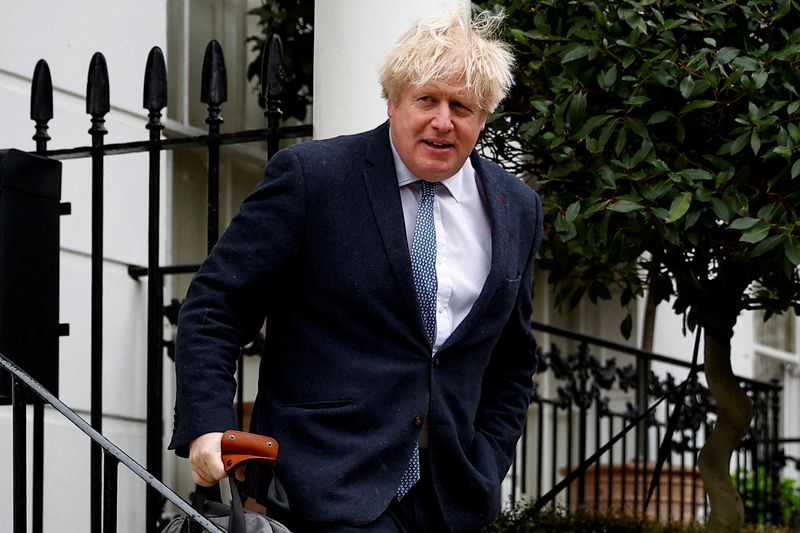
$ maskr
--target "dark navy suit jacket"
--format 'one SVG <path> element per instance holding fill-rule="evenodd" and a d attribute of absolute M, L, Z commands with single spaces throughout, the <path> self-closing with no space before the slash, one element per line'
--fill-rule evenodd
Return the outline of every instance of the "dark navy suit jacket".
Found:
<path fill-rule="evenodd" d="M 402 210 L 386 123 L 371 132 L 296 145 L 281 151 L 269 162 L 262 180 L 242 204 L 241 209 L 194 278 L 180 313 L 176 351 L 177 391 L 175 430 L 170 447 L 185 455 L 190 440 L 203 433 L 234 428 L 234 374 L 239 348 L 254 338 L 266 316 L 266 349 L 260 365 L 257 405 L 257 431 L 277 438 L 281 449 L 276 471 L 288 494 L 291 507 L 307 519 L 364 523 L 377 517 L 390 504 L 420 431 L 420 419 L 428 417 L 432 476 L 444 516 L 454 532 L 473 531 L 494 519 L 500 507 L 500 483 L 509 468 L 530 400 L 532 377 L 536 368 L 535 342 L 530 330 L 532 269 L 541 236 L 542 212 L 539 197 L 516 178 L 473 153 L 470 159 L 480 179 L 491 222 L 492 260 L 486 284 L 470 312 L 432 359 L 416 300 Z"/>

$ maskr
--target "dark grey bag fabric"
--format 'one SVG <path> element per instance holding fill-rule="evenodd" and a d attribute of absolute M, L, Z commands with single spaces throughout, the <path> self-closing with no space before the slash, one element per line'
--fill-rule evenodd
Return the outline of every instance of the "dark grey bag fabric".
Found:
<path fill-rule="evenodd" d="M 289 529 L 278 521 L 256 512 L 247 511 L 243 509 L 237 483 L 232 473 L 229 477 L 231 492 L 232 507 L 221 503 L 206 500 L 202 490 L 196 490 L 192 504 L 194 508 L 213 523 L 218 525 L 230 533 L 292 533 Z M 191 519 L 183 516 L 174 519 L 163 529 L 161 533 L 199 533 L 204 530 L 198 525 L 193 523 Z"/>

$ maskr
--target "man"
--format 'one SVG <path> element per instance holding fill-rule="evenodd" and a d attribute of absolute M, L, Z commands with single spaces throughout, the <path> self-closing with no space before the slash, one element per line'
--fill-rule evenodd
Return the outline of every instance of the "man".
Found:
<path fill-rule="evenodd" d="M 527 410 L 536 363 L 535 344 L 530 329 L 532 268 L 541 236 L 541 204 L 534 191 L 473 151 L 486 119 L 511 86 L 511 57 L 505 44 L 490 37 L 497 21 L 485 13 L 472 20 L 466 10 L 422 19 L 400 40 L 387 57 L 380 75 L 390 120 L 371 132 L 290 146 L 271 159 L 259 183 L 193 280 L 179 320 L 176 363 L 178 382 L 175 432 L 170 447 L 189 457 L 194 481 L 207 486 L 224 475 L 219 453 L 221 432 L 234 426 L 234 373 L 239 347 L 251 341 L 267 317 L 265 354 L 261 362 L 255 420 L 257 432 L 275 437 L 281 447 L 276 473 L 287 493 L 293 526 L 299 531 L 345 532 L 350 531 L 474 531 L 493 520 L 500 507 L 500 484 L 509 467 Z"/>

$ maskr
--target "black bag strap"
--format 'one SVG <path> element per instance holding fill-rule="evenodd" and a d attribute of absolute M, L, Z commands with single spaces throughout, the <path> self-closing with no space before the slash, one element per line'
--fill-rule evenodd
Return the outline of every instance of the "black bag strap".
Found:
<path fill-rule="evenodd" d="M 232 469 L 228 474 L 229 483 L 231 495 L 231 512 L 229 518 L 228 529 L 228 533 L 246 533 L 245 513 L 238 487 L 238 482 L 235 477 L 235 473 Z"/>

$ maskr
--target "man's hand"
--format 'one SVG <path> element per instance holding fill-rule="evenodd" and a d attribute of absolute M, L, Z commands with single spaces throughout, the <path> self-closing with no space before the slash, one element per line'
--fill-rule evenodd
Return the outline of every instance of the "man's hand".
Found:
<path fill-rule="evenodd" d="M 193 481 L 198 485 L 207 487 L 214 485 L 217 481 L 226 477 L 226 473 L 224 467 L 221 456 L 221 439 L 224 433 L 218 432 L 213 432 L 204 434 L 192 440 L 190 444 L 189 457 L 189 462 Z"/>

